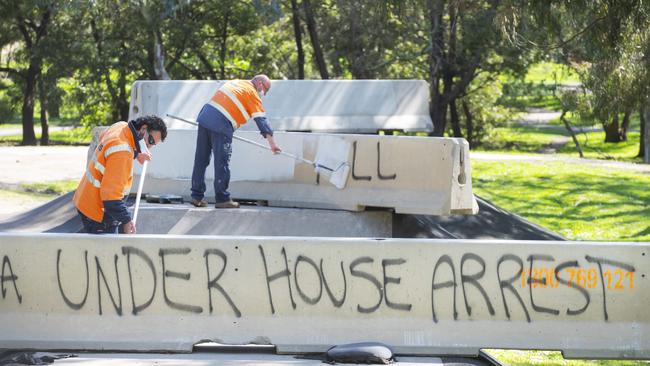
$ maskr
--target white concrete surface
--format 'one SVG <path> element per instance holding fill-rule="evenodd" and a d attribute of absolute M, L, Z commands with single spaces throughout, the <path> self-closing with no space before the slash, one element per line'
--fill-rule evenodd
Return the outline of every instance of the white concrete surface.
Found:
<path fill-rule="evenodd" d="M 143 203 L 140 207 L 138 218 L 138 234 L 166 234 L 250 236 L 361 237 L 385 238 L 392 237 L 392 213 L 385 211 L 351 212 L 311 209 L 298 209 L 242 205 L 240 209 L 234 210 L 215 209 L 211 207 L 197 209 L 189 204 L 153 204 Z"/>
<path fill-rule="evenodd" d="M 339 140 L 349 147 L 347 162 L 350 166 L 350 172 L 345 189 L 337 189 L 327 180 L 327 176 L 319 176 L 310 165 L 279 155 L 274 155 L 267 150 L 234 140 L 231 162 L 231 174 L 230 191 L 233 198 L 245 200 L 265 200 L 272 206 L 342 209 L 355 211 L 362 210 L 369 206 L 394 209 L 398 213 L 441 215 L 476 213 L 478 208 L 472 192 L 471 170 L 468 145 L 465 139 L 421 137 L 300 133 L 287 133 L 277 132 L 275 138 L 280 147 L 297 155 L 313 160 L 318 150 L 331 148 L 331 139 Z M 168 140 L 152 149 L 153 158 L 148 168 L 143 192 L 153 194 L 177 194 L 189 198 L 196 140 L 196 130 L 168 130 Z M 207 199 L 214 201 L 213 168 L 211 164 L 206 171 Z M 259 133 L 240 131 L 237 135 L 265 144 Z M 136 164 L 134 171 L 134 182 L 139 178 L 140 166 Z"/>
<path fill-rule="evenodd" d="M 396 353 L 421 354 L 476 355 L 480 348 L 557 349 L 572 357 L 650 359 L 650 313 L 646 310 L 650 297 L 649 261 L 650 243 L 627 243 L 373 239 L 278 238 L 252 237 L 49 234 L 0 234 L 4 292 L 0 302 L 0 348 L 147 351 L 189 351 L 196 342 L 208 340 L 228 344 L 275 344 L 280 352 L 324 351 L 331 345 L 373 340 L 390 345 Z"/>
<path fill-rule="evenodd" d="M 428 108 L 429 96 L 427 83 L 423 80 L 273 80 L 271 91 L 262 99 L 272 128 L 278 131 L 303 131 L 349 133 L 375 133 L 379 130 L 432 131 L 433 127 Z M 204 104 L 211 98 L 223 81 L 191 81 L 185 80 L 163 81 L 135 81 L 132 87 L 129 119 L 144 115 L 153 114 L 163 117 L 171 128 L 192 128 L 179 121 L 165 117 L 167 113 L 189 119 L 195 119 Z M 251 121 L 242 127 L 242 130 L 254 130 L 258 127 Z"/>
<path fill-rule="evenodd" d="M 215 353 L 169 354 L 159 353 L 155 354 L 127 353 L 87 353 L 76 355 L 76 357 L 57 360 L 55 366 L 76 366 L 80 364 L 87 366 L 143 366 L 147 365 L 166 366 L 285 366 L 289 365 L 296 366 L 323 366 L 323 360 L 315 358 L 298 357 L 291 355 L 282 355 L 248 352 L 236 350 L 236 353 Z M 398 361 L 390 364 L 399 366 L 432 365 L 442 366 L 446 364 L 438 357 L 397 357 Z M 462 361 L 456 360 L 449 366 L 463 366 Z M 477 365 L 469 360 L 465 366 Z"/>

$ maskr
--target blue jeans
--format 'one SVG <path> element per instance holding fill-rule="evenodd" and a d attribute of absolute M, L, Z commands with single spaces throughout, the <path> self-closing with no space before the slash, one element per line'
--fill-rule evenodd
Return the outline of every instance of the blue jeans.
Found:
<path fill-rule="evenodd" d="M 78 211 L 80 218 L 81 218 L 85 233 L 94 234 L 118 234 L 119 222 L 110 222 L 112 223 L 104 222 L 97 222 L 89 218 L 79 211 Z"/>
<path fill-rule="evenodd" d="M 225 202 L 230 200 L 230 194 L 228 191 L 230 176 L 229 164 L 232 151 L 232 134 L 225 134 L 212 131 L 202 126 L 198 126 L 197 139 L 195 157 L 192 178 L 191 195 L 193 199 L 199 200 L 203 199 L 206 190 L 205 177 L 205 172 L 210 162 L 211 153 L 214 156 L 214 184 L 215 198 L 216 202 Z"/>

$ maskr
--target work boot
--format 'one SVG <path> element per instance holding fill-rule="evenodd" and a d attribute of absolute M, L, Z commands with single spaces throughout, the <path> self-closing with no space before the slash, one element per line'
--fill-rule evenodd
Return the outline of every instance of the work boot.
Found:
<path fill-rule="evenodd" d="M 221 202 L 215 204 L 215 208 L 239 208 L 240 204 L 234 201 L 230 200 L 229 201 Z"/>
<path fill-rule="evenodd" d="M 201 200 L 193 199 L 191 200 L 191 204 L 195 206 L 196 207 L 207 207 L 208 203 L 208 202 L 202 199 Z"/>

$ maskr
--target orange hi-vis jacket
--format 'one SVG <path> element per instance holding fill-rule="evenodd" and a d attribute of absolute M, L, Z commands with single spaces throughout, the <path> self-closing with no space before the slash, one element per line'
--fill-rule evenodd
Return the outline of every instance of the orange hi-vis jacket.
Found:
<path fill-rule="evenodd" d="M 75 205 L 80 212 L 89 218 L 97 222 L 102 222 L 104 217 L 104 201 L 122 200 L 129 192 L 132 184 L 132 168 L 136 146 L 133 134 L 127 122 L 117 122 L 104 131 L 100 136 L 99 143 L 90 160 L 86 171 L 80 182 L 73 199 Z"/>
<path fill-rule="evenodd" d="M 249 119 L 259 117 L 266 117 L 262 102 L 255 88 L 250 80 L 233 80 L 227 82 L 221 86 L 211 99 L 209 104 L 221 112 L 230 122 L 235 130 L 246 123 Z"/>

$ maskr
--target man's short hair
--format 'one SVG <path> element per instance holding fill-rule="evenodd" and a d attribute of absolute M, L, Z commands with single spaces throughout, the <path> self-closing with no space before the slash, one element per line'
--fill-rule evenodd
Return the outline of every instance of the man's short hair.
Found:
<path fill-rule="evenodd" d="M 265 87 L 270 90 L 271 86 L 271 82 L 267 75 L 263 74 L 258 74 L 254 76 L 251 81 L 254 82 L 260 79 L 265 86 Z"/>
<path fill-rule="evenodd" d="M 136 119 L 133 122 L 137 131 L 144 125 L 147 125 L 149 130 L 158 131 L 161 133 L 161 140 L 164 141 L 167 135 L 167 128 L 163 120 L 157 116 L 151 115 L 146 115 L 148 116 L 143 116 Z"/>

